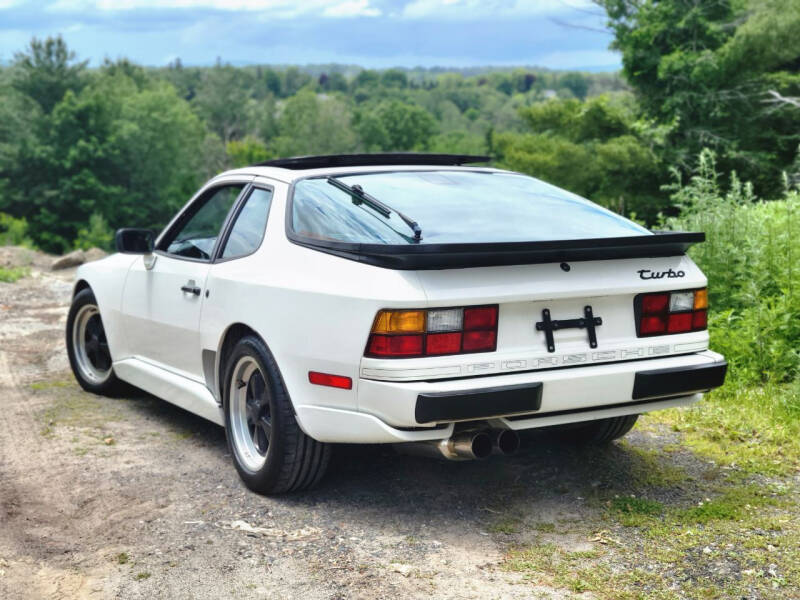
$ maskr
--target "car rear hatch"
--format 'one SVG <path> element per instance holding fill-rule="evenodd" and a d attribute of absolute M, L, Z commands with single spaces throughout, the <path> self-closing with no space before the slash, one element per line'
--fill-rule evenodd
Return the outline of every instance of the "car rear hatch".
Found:
<path fill-rule="evenodd" d="M 624 259 L 423 271 L 417 273 L 428 300 L 428 308 L 498 305 L 496 351 L 409 358 L 363 358 L 362 377 L 395 381 L 466 377 L 646 359 L 700 351 L 708 348 L 708 335 L 704 325 L 677 333 L 656 332 L 642 336 L 641 295 L 663 292 L 691 292 L 705 288 L 706 279 L 689 257 L 683 256 Z M 655 299 L 670 297 L 660 293 Z"/>

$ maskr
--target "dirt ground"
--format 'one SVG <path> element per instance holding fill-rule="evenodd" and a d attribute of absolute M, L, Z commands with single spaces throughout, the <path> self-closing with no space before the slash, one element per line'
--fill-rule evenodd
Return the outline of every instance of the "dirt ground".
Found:
<path fill-rule="evenodd" d="M 227 451 L 223 429 L 144 393 L 121 399 L 99 398 L 79 390 L 68 370 L 63 331 L 74 271 L 49 272 L 47 256 L 6 249 L 5 261 L 28 262 L 32 273 L 14 284 L 0 283 L 0 598 L 301 598 L 305 600 L 349 598 L 510 598 L 615 597 L 612 588 L 583 588 L 550 577 L 545 585 L 528 570 L 509 568 L 509 553 L 520 547 L 545 547 L 613 575 L 634 568 L 640 548 L 652 542 L 610 517 L 606 500 L 620 494 L 638 494 L 646 488 L 665 504 L 693 504 L 708 494 L 715 466 L 685 450 L 659 452 L 678 441 L 674 432 L 637 428 L 624 443 L 600 450 L 582 450 L 559 446 L 542 434 L 526 438 L 522 452 L 513 457 L 466 463 L 451 463 L 395 455 L 389 447 L 338 447 L 327 477 L 317 491 L 268 499 L 249 492 L 238 479 Z M 690 561 L 636 565 L 681 593 L 681 582 L 690 577 L 719 582 L 719 591 L 747 565 L 723 560 L 698 546 Z M 647 580 L 642 582 L 640 597 L 650 597 Z"/>

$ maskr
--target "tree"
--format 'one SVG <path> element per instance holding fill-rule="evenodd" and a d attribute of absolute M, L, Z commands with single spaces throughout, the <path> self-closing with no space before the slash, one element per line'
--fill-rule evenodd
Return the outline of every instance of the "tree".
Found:
<path fill-rule="evenodd" d="M 68 49 L 60 35 L 42 40 L 33 37 L 26 52 L 15 54 L 13 65 L 15 69 L 14 87 L 20 92 L 37 102 L 44 113 L 50 113 L 55 105 L 62 99 L 67 91 L 79 92 L 85 82 L 84 72 L 88 61 L 77 62 L 74 53 Z"/>
<path fill-rule="evenodd" d="M 800 25 L 800 4 L 795 0 L 661 0 L 657 2 L 636 0 L 598 0 L 608 12 L 610 26 L 615 35 L 613 47 L 621 51 L 625 76 L 634 88 L 645 116 L 660 125 L 670 127 L 665 159 L 688 172 L 695 157 L 704 146 L 716 149 L 722 171 L 736 170 L 746 179 L 752 179 L 762 193 L 773 193 L 781 171 L 793 162 L 800 142 L 800 114 L 785 107 L 768 107 L 763 102 L 769 89 L 786 96 L 798 95 L 800 88 L 800 37 L 796 33 Z"/>
<path fill-rule="evenodd" d="M 334 96 L 319 96 L 307 89 L 286 100 L 278 120 L 279 136 L 269 145 L 275 155 L 282 156 L 313 154 L 334 154 L 354 151 L 357 145 L 357 140 L 351 125 L 352 114 L 348 105 Z"/>
<path fill-rule="evenodd" d="M 296 94 L 305 86 L 311 82 L 311 77 L 308 73 L 300 71 L 297 67 L 288 67 L 283 74 L 283 83 L 281 87 L 282 95 L 285 97 L 290 97 Z"/>
<path fill-rule="evenodd" d="M 396 100 L 385 100 L 360 111 L 356 127 L 363 143 L 368 150 L 395 151 L 404 151 L 414 149 L 425 149 L 436 128 L 435 118 L 425 109 Z"/>
<path fill-rule="evenodd" d="M 581 100 L 585 99 L 589 86 L 589 81 L 584 74 L 576 72 L 569 72 L 559 77 L 558 81 L 560 86 L 565 87 L 573 93 L 575 97 Z"/>
<path fill-rule="evenodd" d="M 651 131 L 635 120 L 635 107 L 628 99 L 599 96 L 583 102 L 573 99 L 548 101 L 520 109 L 520 113 L 533 133 L 521 134 L 507 133 L 492 136 L 492 144 L 502 163 L 513 169 L 533 175 L 626 214 L 632 212 L 652 223 L 660 212 L 669 206 L 660 189 L 660 185 L 665 182 L 666 173 L 656 154 L 657 141 L 651 137 Z"/>
<path fill-rule="evenodd" d="M 404 89 L 408 87 L 408 79 L 406 75 L 402 70 L 396 69 L 388 69 L 382 73 L 380 81 L 383 86 L 387 88 L 393 88 Z"/>
<path fill-rule="evenodd" d="M 249 136 L 239 141 L 236 140 L 228 142 L 226 146 L 226 151 L 232 163 L 235 168 L 253 165 L 266 160 L 270 158 L 270 154 L 263 142 L 253 136 Z"/>
<path fill-rule="evenodd" d="M 198 89 L 197 94 L 193 101 L 199 115 L 203 118 L 210 130 L 217 134 L 224 143 L 234 139 L 240 139 L 250 132 L 252 125 L 252 113 L 256 105 L 251 100 L 248 90 L 253 86 L 243 70 L 228 66 L 217 65 L 207 71 Z"/>
<path fill-rule="evenodd" d="M 38 246 L 49 251 L 59 252 L 70 249 L 94 213 L 103 218 L 111 228 L 126 226 L 144 226 L 160 228 L 197 188 L 203 157 L 198 151 L 203 139 L 203 127 L 188 105 L 180 100 L 172 86 L 165 82 L 155 83 L 142 91 L 123 73 L 99 76 L 78 94 L 70 90 L 45 119 L 41 135 L 20 144 L 13 161 L 7 165 L 9 185 L 1 209 L 26 218 L 30 226 L 29 235 Z"/>

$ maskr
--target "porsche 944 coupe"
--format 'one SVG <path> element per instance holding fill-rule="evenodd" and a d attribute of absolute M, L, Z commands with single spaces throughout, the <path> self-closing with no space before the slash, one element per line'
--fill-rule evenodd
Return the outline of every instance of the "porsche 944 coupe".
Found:
<path fill-rule="evenodd" d="M 205 184 L 158 235 L 143 229 L 120 229 L 116 235 L 117 253 L 79 268 L 67 325 L 67 348 L 73 372 L 84 390 L 113 395 L 124 381 L 224 427 L 234 464 L 247 487 L 267 495 L 312 487 L 322 478 L 335 443 L 388 443 L 408 451 L 461 460 L 515 452 L 521 429 L 546 428 L 577 442 L 603 444 L 627 434 L 641 413 L 693 403 L 725 380 L 726 362 L 708 347 L 706 278 L 685 252 L 690 245 L 704 241 L 703 233 L 654 232 L 574 194 L 526 175 L 477 165 L 489 159 L 475 156 L 394 154 L 308 157 L 275 160 L 221 174 Z"/>

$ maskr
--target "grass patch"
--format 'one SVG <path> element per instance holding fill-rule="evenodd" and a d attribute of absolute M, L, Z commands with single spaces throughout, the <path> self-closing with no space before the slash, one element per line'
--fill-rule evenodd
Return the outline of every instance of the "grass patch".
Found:
<path fill-rule="evenodd" d="M 121 565 L 123 565 L 129 563 L 130 559 L 129 555 L 125 552 L 122 552 L 115 557 L 116 562 Z"/>
<path fill-rule="evenodd" d="M 665 460 L 664 451 L 635 447 L 624 440 L 620 443 L 631 458 L 630 472 L 633 480 L 638 486 L 657 487 L 671 487 L 686 480 L 687 475 L 684 469 L 671 463 L 669 457 Z"/>
<path fill-rule="evenodd" d="M 610 503 L 611 509 L 616 512 L 621 523 L 626 526 L 637 526 L 641 525 L 651 517 L 657 516 L 662 514 L 664 510 L 663 504 L 657 501 L 631 496 L 622 496 L 613 498 Z"/>
<path fill-rule="evenodd" d="M 718 497 L 702 501 L 696 506 L 686 509 L 676 509 L 673 513 L 677 521 L 689 524 L 705 524 L 711 521 L 730 521 L 747 519 L 758 514 L 764 507 L 781 505 L 779 498 L 783 492 L 769 489 L 771 488 L 752 484 L 725 488 Z"/>
<path fill-rule="evenodd" d="M 488 526 L 488 530 L 493 533 L 501 533 L 509 535 L 512 534 L 519 533 L 521 524 L 519 519 L 511 517 L 507 517 L 498 520 Z"/>
<path fill-rule="evenodd" d="M 688 523 L 704 524 L 714 520 L 738 520 L 742 515 L 742 510 L 740 506 L 722 501 L 699 502 L 698 506 L 683 510 L 679 514 L 682 521 Z"/>
<path fill-rule="evenodd" d="M 26 267 L 13 267 L 9 268 L 5 267 L 0 267 L 0 282 L 10 283 L 14 283 L 20 279 L 27 276 L 31 271 Z"/>
<path fill-rule="evenodd" d="M 769 384 L 762 387 L 738 387 L 732 383 L 708 395 L 703 401 L 688 409 L 673 409 L 650 414 L 648 420 L 666 424 L 683 435 L 684 442 L 697 453 L 723 466 L 736 468 L 745 474 L 758 474 L 774 476 L 784 476 L 793 474 L 800 470 L 800 383 L 784 385 Z"/>
<path fill-rule="evenodd" d="M 75 386 L 74 380 L 58 380 L 56 381 L 45 381 L 35 382 L 30 384 L 30 389 L 36 391 L 41 391 L 55 389 L 66 388 Z"/>
<path fill-rule="evenodd" d="M 151 573 L 147 572 L 140 572 L 135 575 L 134 579 L 138 581 L 140 581 L 148 579 L 151 577 Z"/>
<path fill-rule="evenodd" d="M 645 593 L 644 583 L 651 585 L 657 577 L 650 573 L 644 573 L 637 569 L 617 570 L 604 561 L 604 553 L 598 550 L 582 551 L 569 551 L 551 543 L 538 543 L 509 551 L 503 564 L 504 570 L 520 573 L 533 584 L 561 588 L 577 594 L 591 592 L 593 597 L 611 600 L 631 600 L 641 598 L 677 598 L 677 594 L 654 592 Z"/>
<path fill-rule="evenodd" d="M 55 426 L 67 426 L 100 430 L 97 435 L 102 435 L 101 440 L 108 436 L 107 422 L 122 420 L 121 405 L 107 399 L 83 392 L 73 380 L 58 380 L 37 382 L 30 385 L 30 389 L 38 393 L 46 393 L 49 398 L 49 405 L 39 413 L 39 417 L 42 422 L 42 428 L 39 432 L 45 437 L 54 435 Z"/>

